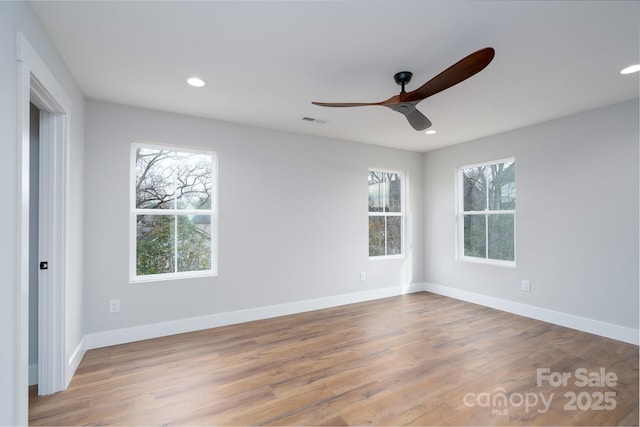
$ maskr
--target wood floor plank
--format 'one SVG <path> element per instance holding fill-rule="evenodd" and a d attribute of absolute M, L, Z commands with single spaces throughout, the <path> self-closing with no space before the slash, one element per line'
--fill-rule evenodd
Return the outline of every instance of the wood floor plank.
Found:
<path fill-rule="evenodd" d="M 638 425 L 638 347 L 624 343 L 428 293 L 413 294 L 127 344 L 87 351 L 67 391 L 40 398 L 30 389 L 30 425 L 614 425 Z M 578 367 L 590 373 L 613 372 L 619 377 L 615 385 L 586 387 L 575 385 Z M 538 368 L 572 376 L 566 385 L 537 384 Z M 614 393 L 615 408 L 585 408 L 605 392 Z M 568 393 L 581 394 L 582 409 L 567 409 Z M 538 401 L 536 405 L 524 406 L 524 399 L 550 399 L 548 408 Z"/>

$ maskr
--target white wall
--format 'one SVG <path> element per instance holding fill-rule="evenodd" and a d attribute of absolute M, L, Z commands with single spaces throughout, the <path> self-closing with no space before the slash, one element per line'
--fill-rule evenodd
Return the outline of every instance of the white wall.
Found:
<path fill-rule="evenodd" d="M 528 127 L 424 154 L 425 224 L 425 280 L 429 283 L 498 298 L 638 330 L 639 191 L 638 104 L 636 100 Z M 513 156 L 516 160 L 517 211 L 516 216 L 516 268 L 499 267 L 456 261 L 454 249 L 455 209 L 455 173 L 458 166 Z M 531 280 L 531 294 L 521 291 L 521 280 Z"/>
<path fill-rule="evenodd" d="M 85 315 L 88 334 L 131 327 L 378 289 L 422 281 L 422 228 L 418 219 L 422 217 L 422 154 L 243 126 L 105 103 L 89 101 L 87 106 L 86 189 L 86 262 Z M 144 141 L 197 147 L 217 150 L 219 172 L 219 276 L 147 283 L 128 283 L 130 145 L 132 141 Z M 405 170 L 410 180 L 410 216 L 416 220 L 409 227 L 407 257 L 401 260 L 368 261 L 367 172 L 369 167 Z M 121 312 L 108 314 L 108 299 L 121 299 Z M 360 271 L 366 272 L 366 281 L 360 282 Z"/>
<path fill-rule="evenodd" d="M 2 148 L 0 159 L 0 181 L 3 185 L 3 207 L 0 211 L 0 310 L 0 340 L 3 344 L 0 348 L 0 425 L 15 425 L 26 420 L 26 413 L 21 413 L 17 406 L 18 398 L 15 391 L 22 386 L 17 384 L 18 330 L 18 309 L 16 305 L 19 289 L 17 255 L 18 220 L 17 216 L 18 184 L 17 116 L 18 94 L 17 85 L 16 32 L 23 32 L 71 100 L 73 109 L 70 132 L 71 145 L 70 160 L 71 185 L 69 200 L 70 211 L 69 237 L 69 254 L 73 261 L 69 266 L 67 287 L 66 338 L 67 357 L 75 350 L 83 337 L 82 300 L 82 231 L 83 181 L 84 99 L 41 26 L 26 2 L 0 2 L 0 144 Z M 26 384 L 21 393 L 27 395 Z"/>

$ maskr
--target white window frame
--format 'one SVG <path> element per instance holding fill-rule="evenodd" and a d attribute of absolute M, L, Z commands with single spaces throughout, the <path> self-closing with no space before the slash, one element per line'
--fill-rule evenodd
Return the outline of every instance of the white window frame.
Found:
<path fill-rule="evenodd" d="M 129 189 L 130 197 L 130 240 L 129 277 L 130 282 L 149 282 L 189 278 L 218 276 L 218 177 L 217 152 L 213 150 L 144 142 L 132 142 L 130 156 L 130 185 Z M 141 209 L 136 207 L 136 148 L 142 148 L 172 151 L 186 153 L 205 154 L 211 156 L 212 162 L 211 176 L 212 180 L 211 190 L 212 194 L 211 209 Z M 207 270 L 139 275 L 137 273 L 137 228 L 136 223 L 137 215 L 150 215 L 148 214 L 173 216 L 182 215 L 210 215 L 211 221 L 211 268 Z"/>
<path fill-rule="evenodd" d="M 484 211 L 464 211 L 464 187 L 463 170 L 480 167 L 489 166 L 502 163 L 515 162 L 515 157 L 512 157 L 460 166 L 456 169 L 456 221 L 457 225 L 456 230 L 456 258 L 461 261 L 516 268 L 517 257 L 516 236 L 517 223 L 516 219 L 516 209 L 508 210 L 489 210 L 488 205 Z M 470 215 L 483 215 L 488 219 L 489 215 L 498 215 L 502 214 L 512 214 L 514 222 L 513 234 L 514 250 L 514 261 L 500 260 L 489 258 L 488 247 L 489 226 L 486 227 L 485 236 L 485 243 L 486 253 L 484 258 L 468 256 L 464 255 L 464 217 Z M 517 205 L 517 191 L 516 193 L 516 207 Z"/>
<path fill-rule="evenodd" d="M 401 239 L 400 254 L 369 256 L 369 260 L 380 260 L 401 259 L 405 257 L 406 237 L 405 229 L 406 231 L 406 189 L 407 175 L 405 171 L 392 170 L 381 168 L 369 168 L 367 174 L 367 181 L 368 179 L 369 172 L 375 172 L 393 174 L 398 174 L 401 178 L 401 184 L 400 195 L 401 197 L 400 212 L 370 212 L 368 207 L 367 227 L 368 235 L 369 237 L 368 218 L 374 216 L 396 216 L 401 217 Z M 385 229 L 385 252 L 387 246 L 386 244 L 387 232 Z M 369 245 L 367 245 L 367 251 L 369 254 Z"/>

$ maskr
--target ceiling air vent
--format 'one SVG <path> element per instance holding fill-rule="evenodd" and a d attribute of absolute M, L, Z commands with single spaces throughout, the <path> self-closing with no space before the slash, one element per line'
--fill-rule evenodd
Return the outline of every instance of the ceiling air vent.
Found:
<path fill-rule="evenodd" d="M 306 116 L 301 119 L 304 121 L 311 122 L 319 124 L 325 124 L 328 122 L 325 120 L 318 119 L 311 117 L 306 117 Z"/>

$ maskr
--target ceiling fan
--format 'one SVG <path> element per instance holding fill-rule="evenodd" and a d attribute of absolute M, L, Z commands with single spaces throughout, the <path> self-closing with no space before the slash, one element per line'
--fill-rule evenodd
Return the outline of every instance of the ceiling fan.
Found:
<path fill-rule="evenodd" d="M 477 51 L 465 57 L 430 80 L 417 89 L 410 92 L 405 92 L 405 86 L 411 79 L 412 73 L 408 71 L 402 71 L 395 74 L 394 78 L 397 84 L 401 86 L 401 93 L 384 101 L 371 103 L 341 103 L 311 102 L 315 105 L 327 107 L 352 107 L 378 105 L 388 107 L 404 115 L 415 130 L 422 131 L 430 127 L 432 122 L 415 107 L 419 102 L 431 96 L 463 81 L 485 68 L 494 58 L 495 52 L 493 48 L 489 47 Z"/>

